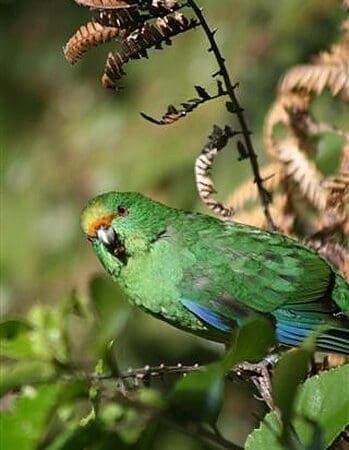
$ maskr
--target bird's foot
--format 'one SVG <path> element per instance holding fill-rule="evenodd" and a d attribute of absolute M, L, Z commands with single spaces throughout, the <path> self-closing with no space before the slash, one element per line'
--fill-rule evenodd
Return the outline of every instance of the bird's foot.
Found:
<path fill-rule="evenodd" d="M 279 358 L 279 354 L 271 354 L 257 363 L 253 363 L 246 361 L 239 364 L 231 371 L 239 376 L 247 375 L 249 379 L 253 382 L 259 394 L 256 398 L 265 402 L 271 411 L 274 411 L 279 418 L 280 415 L 278 410 L 274 403 L 272 396 L 272 389 L 270 371 L 277 362 Z"/>

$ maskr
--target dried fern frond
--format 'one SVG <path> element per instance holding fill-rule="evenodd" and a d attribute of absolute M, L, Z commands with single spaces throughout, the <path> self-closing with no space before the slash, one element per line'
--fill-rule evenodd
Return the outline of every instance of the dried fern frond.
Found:
<path fill-rule="evenodd" d="M 179 6 L 176 0 L 73 0 L 77 3 L 82 6 L 86 6 L 93 10 L 107 10 L 114 11 L 122 9 L 140 9 L 146 11 L 155 15 L 160 14 L 167 14 L 176 10 Z"/>
<path fill-rule="evenodd" d="M 349 92 L 349 71 L 346 73 L 341 65 L 315 64 L 313 65 L 303 65 L 297 66 L 289 70 L 280 82 L 279 91 L 280 93 L 298 90 L 319 95 L 327 85 L 331 92 L 335 96 L 339 94 L 343 91 L 343 95 L 347 96 Z"/>
<path fill-rule="evenodd" d="M 125 29 L 132 31 L 135 29 L 140 27 L 144 22 L 144 18 L 141 14 L 139 10 L 135 8 L 125 8 L 127 9 L 107 10 L 100 10 L 96 19 L 101 25 L 109 27 L 113 27 Z"/>
<path fill-rule="evenodd" d="M 156 25 L 145 23 L 141 28 L 134 31 L 127 36 L 121 43 L 121 50 L 113 53 L 111 51 L 108 56 L 103 77 L 102 78 L 102 84 L 106 87 L 115 89 L 117 86 L 116 82 L 125 74 L 123 67 L 130 59 L 138 59 L 142 57 L 147 57 L 147 50 L 151 48 L 161 49 L 163 44 L 171 45 L 171 39 L 177 35 L 192 29 L 198 26 L 198 22 L 193 19 L 187 19 L 182 13 L 175 13 L 175 16 L 167 16 L 157 19 Z"/>
<path fill-rule="evenodd" d="M 327 201 L 327 190 L 322 186 L 323 178 L 313 162 L 309 159 L 299 146 L 297 140 L 288 138 L 278 144 L 278 160 L 283 163 L 286 176 L 291 178 L 305 198 L 319 211 L 324 211 Z"/>
<path fill-rule="evenodd" d="M 324 178 L 311 160 L 311 152 L 313 144 L 309 137 L 316 136 L 325 132 L 335 132 L 346 138 L 347 132 L 324 122 L 319 123 L 312 116 L 309 110 L 313 98 L 321 94 L 326 87 L 332 95 L 349 102 L 349 23 L 347 19 L 343 25 L 344 33 L 340 41 L 329 48 L 328 52 L 321 52 L 310 64 L 297 66 L 288 70 L 279 83 L 277 98 L 266 118 L 264 126 L 264 142 L 269 153 L 281 163 L 288 182 L 285 186 L 285 190 L 291 202 L 295 204 L 301 200 L 297 196 L 298 191 L 303 198 L 310 202 L 317 212 L 317 217 L 308 217 L 308 224 L 312 230 L 316 221 L 316 230 L 324 230 L 333 225 L 343 233 L 348 232 L 347 228 L 348 212 L 344 206 L 348 199 L 346 195 L 348 183 L 347 167 L 344 172 L 340 169 L 337 175 L 330 179 Z M 283 133 L 277 137 L 276 126 L 281 124 Z M 343 158 L 346 151 L 343 148 Z"/>
<path fill-rule="evenodd" d="M 236 134 L 227 126 L 224 130 L 215 125 L 207 143 L 202 150 L 195 163 L 195 176 L 198 193 L 204 204 L 216 214 L 225 219 L 229 219 L 234 213 L 233 209 L 212 198 L 211 195 L 217 192 L 210 174 L 213 163 L 219 151 L 225 148 L 230 138 Z"/>
<path fill-rule="evenodd" d="M 74 0 L 76 3 L 82 6 L 86 6 L 90 8 L 91 9 L 115 9 L 130 8 L 134 6 L 137 2 L 137 0 L 133 0 L 129 1 L 125 0 Z"/>
<path fill-rule="evenodd" d="M 349 267 L 345 267 L 349 260 L 348 257 L 347 249 L 343 248 L 340 244 L 332 240 L 323 241 L 318 239 L 313 240 L 308 238 L 305 242 L 308 246 L 314 249 L 321 255 L 329 261 L 336 267 L 340 269 L 343 274 L 347 277 L 349 277 Z"/>
<path fill-rule="evenodd" d="M 227 201 L 227 205 L 237 212 L 245 207 L 247 203 L 257 201 L 259 194 L 258 189 L 255 183 L 251 180 L 247 180 L 246 182 L 241 185 L 228 197 Z M 273 163 L 261 168 L 261 175 L 264 181 L 264 185 L 266 189 L 270 192 L 274 191 L 279 187 L 285 176 L 282 164 L 278 163 Z"/>
<path fill-rule="evenodd" d="M 149 2 L 149 0 L 143 8 L 138 7 L 134 7 L 114 9 L 105 9 L 99 10 L 97 20 L 103 25 L 108 26 L 112 26 L 120 28 L 126 28 L 132 31 L 142 26 L 146 21 L 165 16 L 180 10 L 186 5 L 184 4 L 175 2 L 171 2 L 171 4 L 162 2 Z"/>
<path fill-rule="evenodd" d="M 277 139 L 275 136 L 274 131 L 277 124 L 282 124 L 286 130 L 292 133 L 292 118 L 290 112 L 296 112 L 297 114 L 304 113 L 308 110 L 311 99 L 309 93 L 301 92 L 289 92 L 280 96 L 279 96 L 270 109 L 264 121 L 263 134 L 263 138 L 266 149 L 270 155 L 277 158 L 278 151 L 277 150 Z"/>
<path fill-rule="evenodd" d="M 87 23 L 86 25 L 82 25 L 79 29 L 69 40 L 64 48 L 64 54 L 66 58 L 70 63 L 74 64 L 82 54 L 86 52 L 89 48 L 109 41 L 113 38 L 123 33 L 123 31 L 118 28 L 104 26 L 96 22 L 92 21 Z"/>
<path fill-rule="evenodd" d="M 276 226 L 279 231 L 285 234 L 291 234 L 295 217 L 293 213 L 287 211 L 287 207 L 288 201 L 287 194 L 283 193 L 273 195 L 273 202 L 271 205 L 271 213 Z M 240 210 L 234 214 L 234 221 L 246 224 L 260 228 L 265 228 L 267 225 L 265 216 L 260 207 L 255 207 L 249 210 Z"/>
<path fill-rule="evenodd" d="M 341 158 L 339 169 L 336 176 L 326 180 L 325 185 L 328 191 L 326 207 L 326 213 L 324 219 L 324 226 L 330 226 L 337 223 L 341 226 L 345 235 L 349 236 L 349 133 L 346 138 L 346 139 Z"/>
<path fill-rule="evenodd" d="M 293 91 L 307 92 L 312 94 L 319 95 L 325 87 L 328 87 L 333 96 L 341 94 L 349 100 L 349 20 L 345 20 L 341 27 L 344 31 L 341 41 L 331 46 L 329 50 L 325 52 L 321 52 L 318 56 L 313 58 L 313 63 L 309 64 L 296 66 L 287 71 L 281 80 L 279 86 L 279 95 Z"/>
<path fill-rule="evenodd" d="M 214 100 L 222 96 L 227 95 L 227 92 L 223 89 L 221 81 L 217 81 L 217 94 L 211 96 L 202 86 L 195 86 L 196 91 L 199 96 L 198 98 L 194 98 L 182 103 L 181 104 L 182 108 L 178 109 L 173 105 L 169 105 L 167 110 L 165 114 L 160 119 L 156 119 L 142 112 L 141 115 L 143 118 L 157 125 L 169 125 L 188 115 L 191 112 L 201 105 L 209 101 Z"/>

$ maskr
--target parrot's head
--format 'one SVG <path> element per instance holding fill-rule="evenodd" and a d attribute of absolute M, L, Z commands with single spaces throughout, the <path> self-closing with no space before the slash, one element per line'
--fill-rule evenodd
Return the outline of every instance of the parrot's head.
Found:
<path fill-rule="evenodd" d="M 90 201 L 83 210 L 81 218 L 81 225 L 87 239 L 91 241 L 98 255 L 103 258 L 106 252 L 110 255 L 116 258 L 121 259 L 138 252 L 144 251 L 162 230 L 165 221 L 172 209 L 162 204 L 152 200 L 138 193 L 126 192 L 128 193 L 112 192 L 108 192 L 100 195 Z"/>

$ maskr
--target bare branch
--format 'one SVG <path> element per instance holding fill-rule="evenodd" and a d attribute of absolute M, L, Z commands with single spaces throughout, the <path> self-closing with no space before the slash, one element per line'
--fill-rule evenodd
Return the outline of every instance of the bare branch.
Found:
<path fill-rule="evenodd" d="M 237 115 L 243 137 L 243 146 L 250 161 L 254 177 L 254 181 L 257 185 L 260 198 L 269 227 L 275 228 L 275 226 L 271 216 L 269 206 L 271 202 L 271 197 L 269 193 L 265 188 L 263 184 L 263 180 L 261 176 L 256 153 L 253 146 L 251 138 L 251 131 L 250 131 L 245 118 L 244 111 L 241 107 L 236 95 L 235 92 L 236 85 L 232 83 L 223 57 L 219 49 L 215 39 L 215 32 L 211 30 L 200 8 L 199 8 L 194 0 L 188 0 L 188 4 L 192 7 L 205 33 L 210 44 L 210 47 L 209 51 L 212 51 L 215 57 L 220 70 L 214 76 L 222 76 L 230 100 L 227 104 L 228 111 Z"/>

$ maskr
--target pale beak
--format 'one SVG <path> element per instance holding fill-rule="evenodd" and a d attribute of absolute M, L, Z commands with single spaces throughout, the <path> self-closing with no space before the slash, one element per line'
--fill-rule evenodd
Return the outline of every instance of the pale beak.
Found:
<path fill-rule="evenodd" d="M 98 238 L 105 246 L 110 247 L 114 247 L 117 241 L 117 237 L 115 232 L 113 228 L 111 226 L 107 228 L 102 227 L 98 229 L 96 234 Z"/>

